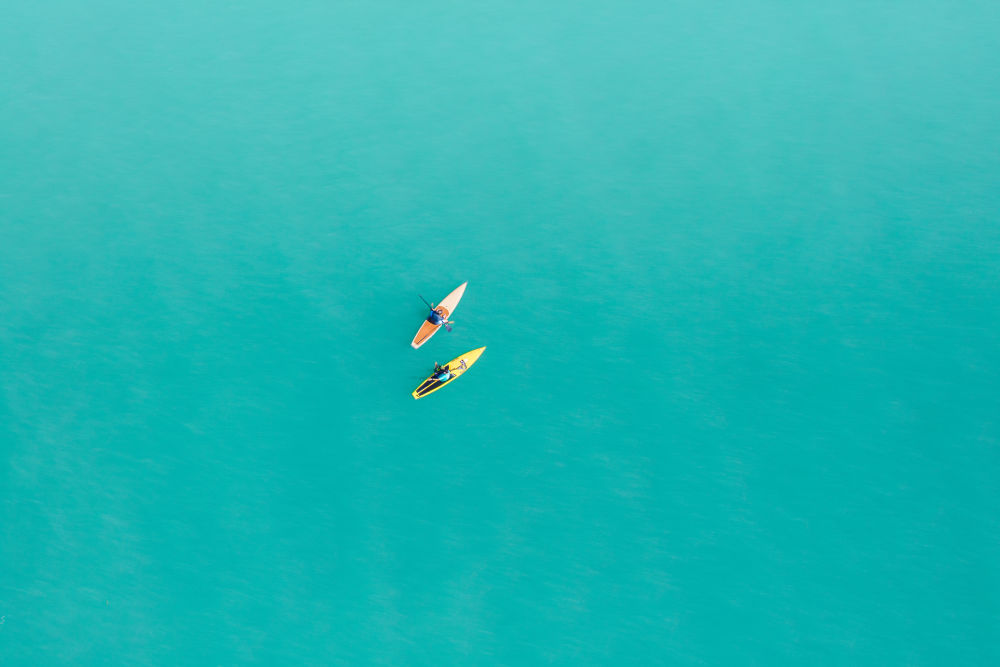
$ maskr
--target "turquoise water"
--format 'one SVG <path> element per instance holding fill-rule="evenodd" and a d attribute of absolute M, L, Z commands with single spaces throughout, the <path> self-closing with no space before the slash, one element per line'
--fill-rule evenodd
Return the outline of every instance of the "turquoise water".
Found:
<path fill-rule="evenodd" d="M 445 664 L 980 665 L 1000 663 L 1000 224 L 1000 5 L 994 2 L 466 2 L 136 3 L 115 0 L 6 5 L 0 25 L 0 664 Z M 424 314 L 417 293 L 436 301 L 468 279 L 454 327 L 415 352 L 407 346 Z M 420 402 L 409 395 L 434 364 L 483 344 L 488 351 L 463 379 Z"/>

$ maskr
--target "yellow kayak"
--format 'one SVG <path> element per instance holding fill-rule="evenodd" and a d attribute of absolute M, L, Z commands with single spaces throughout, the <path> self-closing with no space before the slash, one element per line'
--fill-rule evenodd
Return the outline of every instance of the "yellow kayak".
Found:
<path fill-rule="evenodd" d="M 419 399 L 428 395 L 434 392 L 453 381 L 466 372 L 479 358 L 485 349 L 486 346 L 470 351 L 454 359 L 443 366 L 452 376 L 446 380 L 442 381 L 436 377 L 438 373 L 434 373 L 421 383 L 418 388 L 411 393 L 415 399 Z"/>

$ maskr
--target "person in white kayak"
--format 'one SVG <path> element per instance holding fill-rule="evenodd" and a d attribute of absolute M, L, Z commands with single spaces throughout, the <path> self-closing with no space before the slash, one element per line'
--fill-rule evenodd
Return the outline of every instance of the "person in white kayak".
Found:
<path fill-rule="evenodd" d="M 454 324 L 454 322 L 447 319 L 444 315 L 444 309 L 440 307 L 434 308 L 432 303 L 430 313 L 426 320 L 438 326 L 444 325 L 446 328 L 450 325 Z"/>
<path fill-rule="evenodd" d="M 444 326 L 444 328 L 450 332 L 453 322 L 447 319 L 445 315 L 445 310 L 443 306 L 439 306 L 435 307 L 434 303 L 429 303 L 420 295 L 421 300 L 428 306 L 430 313 L 426 319 L 426 321 L 435 325 L 436 326 Z"/>

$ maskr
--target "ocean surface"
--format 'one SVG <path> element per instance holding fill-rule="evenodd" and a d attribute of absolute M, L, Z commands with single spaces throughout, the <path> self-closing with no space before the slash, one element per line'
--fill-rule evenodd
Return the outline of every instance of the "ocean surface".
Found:
<path fill-rule="evenodd" d="M 0 664 L 309 665 L 998 665 L 1000 652 L 1000 3 L 993 1 L 520 1 L 14 2 L 0 10 Z M 467 280 L 453 333 L 440 332 L 419 351 L 408 345 L 426 312 L 417 294 L 436 301 Z M 487 352 L 462 379 L 422 401 L 409 395 L 433 365 L 485 344 Z"/>

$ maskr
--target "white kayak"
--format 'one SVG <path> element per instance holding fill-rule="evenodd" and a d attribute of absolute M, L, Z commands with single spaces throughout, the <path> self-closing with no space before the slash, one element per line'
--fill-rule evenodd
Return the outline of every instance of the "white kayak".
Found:
<path fill-rule="evenodd" d="M 467 281 L 459 286 L 444 298 L 437 306 L 433 308 L 437 318 L 432 314 L 424 321 L 411 342 L 411 346 L 416 350 L 433 336 L 440 328 L 443 321 L 447 321 L 454 311 L 457 305 L 461 299 L 467 286 Z M 442 320 L 435 323 L 435 319 Z"/>

